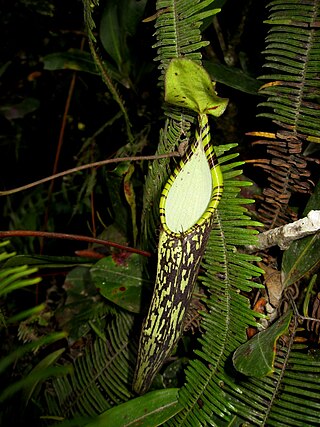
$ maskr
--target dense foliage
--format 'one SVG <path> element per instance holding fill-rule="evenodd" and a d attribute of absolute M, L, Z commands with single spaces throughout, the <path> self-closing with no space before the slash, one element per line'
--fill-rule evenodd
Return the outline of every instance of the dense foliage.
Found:
<path fill-rule="evenodd" d="M 36 426 L 57 425 L 119 426 L 134 425 L 204 426 L 208 425 L 319 426 L 320 324 L 318 267 L 320 255 L 318 233 L 295 242 L 288 248 L 275 247 L 250 254 L 248 247 L 257 244 L 257 233 L 298 219 L 319 208 L 318 159 L 320 135 L 319 119 L 319 0 L 258 2 L 251 0 L 95 0 L 49 1 L 21 0 L 3 5 L 0 77 L 0 120 L 1 124 L 0 191 L 15 188 L 70 168 L 80 169 L 69 175 L 0 197 L 1 217 L 0 248 L 0 424 L 21 426 L 28 422 Z M 159 197 L 177 159 L 167 156 L 194 138 L 196 118 L 191 112 L 164 104 L 164 74 L 171 59 L 182 56 L 194 60 L 209 72 L 219 96 L 230 99 L 224 116 L 210 120 L 213 143 L 224 177 L 224 192 L 215 217 L 198 280 L 186 318 L 183 336 L 146 394 L 138 397 L 132 388 L 140 330 L 153 291 L 159 223 Z M 123 160 L 81 168 L 85 164 L 119 158 Z M 146 161 L 138 156 L 155 155 L 163 157 Z"/>

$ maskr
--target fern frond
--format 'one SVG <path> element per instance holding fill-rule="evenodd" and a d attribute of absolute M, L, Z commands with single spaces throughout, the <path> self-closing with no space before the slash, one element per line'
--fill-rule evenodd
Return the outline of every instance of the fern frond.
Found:
<path fill-rule="evenodd" d="M 201 33 L 200 29 L 203 19 L 216 13 L 218 9 L 208 8 L 214 0 L 157 0 L 156 10 L 159 14 L 155 23 L 157 42 L 153 47 L 157 49 L 156 61 L 160 61 L 161 74 L 159 78 L 161 85 L 163 81 L 163 76 L 171 59 L 181 57 L 185 57 L 200 63 L 201 59 L 200 49 L 209 43 L 201 40 Z M 159 225 L 158 210 L 161 191 L 171 172 L 169 159 L 163 159 L 159 161 L 154 161 L 150 167 L 148 175 L 145 181 L 142 220 L 142 247 L 149 250 L 155 250 L 155 231 Z M 168 117 L 164 129 L 160 135 L 160 140 L 156 154 L 163 154 L 175 150 L 182 141 L 190 139 L 190 124 L 195 122 L 193 117 L 179 109 L 166 107 L 165 111 Z"/>
<path fill-rule="evenodd" d="M 66 338 L 67 334 L 64 332 L 53 332 L 53 333 L 40 336 L 35 336 L 27 344 L 19 345 L 7 351 L 0 359 L 0 371 L 2 388 L 0 395 L 0 423 L 7 424 L 7 408 L 11 408 L 10 404 L 7 400 L 19 391 L 23 392 L 19 405 L 27 405 L 29 400 L 34 393 L 37 385 L 49 377 L 65 374 L 67 370 L 63 367 L 55 369 L 51 367 L 49 362 L 40 362 L 37 369 L 30 372 L 22 378 L 14 370 L 12 366 L 17 364 L 30 353 L 38 351 L 42 347 L 49 347 L 50 345 Z M 30 268 L 26 265 L 18 266 L 14 267 L 6 266 L 6 261 L 14 256 L 15 252 L 7 253 L 5 247 L 9 245 L 9 241 L 0 242 L 0 261 L 2 264 L 0 267 L 0 297 L 5 297 L 4 301 L 8 300 L 8 294 L 19 289 L 39 283 L 42 279 L 39 277 L 28 277 L 38 271 L 37 268 Z M 40 305 L 16 314 L 8 319 L 6 315 L 6 309 L 0 312 L 0 320 L 2 324 L 0 328 L 6 327 L 27 317 L 36 315 L 43 311 L 46 306 Z M 21 411 L 16 401 L 14 404 L 15 410 Z M 47 357 L 47 361 L 50 360 L 50 353 Z M 5 401 L 7 407 L 3 406 Z"/>
<path fill-rule="evenodd" d="M 297 344 L 289 345 L 283 340 L 282 345 L 278 346 L 275 362 L 275 368 L 273 373 L 263 378 L 249 378 L 237 383 L 241 390 L 240 394 L 234 393 L 238 401 L 237 412 L 240 417 L 253 425 L 281 427 L 294 426 L 300 427 L 307 426 L 318 426 L 320 421 L 319 408 L 320 410 L 319 398 L 320 388 L 319 384 L 320 374 L 320 361 L 319 354 L 306 351 L 305 345 Z"/>
<path fill-rule="evenodd" d="M 239 162 L 225 163 L 231 156 L 224 156 L 219 159 L 224 178 L 224 192 L 216 213 L 214 224 L 206 250 L 205 258 L 202 265 L 205 271 L 205 275 L 201 277 L 202 283 L 208 290 L 211 296 L 203 303 L 207 305 L 207 312 L 202 313 L 201 329 L 204 331 L 199 341 L 201 349 L 195 351 L 198 358 L 192 361 L 186 372 L 186 383 L 180 393 L 180 403 L 185 407 L 176 417 L 169 421 L 168 426 L 204 426 L 208 424 L 222 426 L 226 421 L 231 419 L 233 404 L 232 399 L 223 391 L 226 383 L 232 388 L 238 388 L 228 373 L 230 369 L 230 357 L 234 350 L 242 343 L 246 341 L 246 329 L 248 325 L 256 325 L 254 314 L 250 307 L 249 300 L 239 292 L 247 292 L 257 285 L 251 279 L 261 274 L 261 270 L 252 263 L 259 258 L 240 252 L 234 245 L 247 245 L 256 241 L 256 231 L 247 228 L 248 223 L 254 226 L 259 225 L 249 219 L 246 209 L 241 205 L 250 201 L 239 197 L 240 188 L 247 183 L 233 179 L 242 172 L 238 168 Z M 220 420 L 216 423 L 212 422 L 215 418 Z"/>
<path fill-rule="evenodd" d="M 14 252 L 8 253 L 5 249 L 5 247 L 9 245 L 11 241 L 5 240 L 1 242 L 0 243 L 0 261 L 1 263 L 5 261 L 15 255 L 16 255 L 16 252 Z"/>
<path fill-rule="evenodd" d="M 133 325 L 133 316 L 122 313 L 115 316 L 114 320 L 107 325 L 105 339 L 97 338 L 84 355 L 75 360 L 73 373 L 65 377 L 55 379 L 52 384 L 53 392 L 46 390 L 47 405 L 50 416 L 59 416 L 66 418 L 98 415 L 114 405 L 128 400 L 133 395 L 129 392 L 133 376 L 133 371 L 136 354 L 136 343 L 130 337 Z"/>
<path fill-rule="evenodd" d="M 24 287 L 33 285 L 41 281 L 41 277 L 28 277 L 37 272 L 37 268 L 30 268 L 26 265 L 19 266 L 15 267 L 5 267 L 5 264 L 0 270 L 0 297 L 4 296 L 13 291 Z M 0 263 L 10 258 L 15 255 L 15 252 L 7 253 L 4 249 L 9 243 L 9 241 L 5 241 L 0 244 Z"/>
<path fill-rule="evenodd" d="M 3 269 L 0 273 L 0 296 L 3 296 L 13 291 L 24 287 L 33 285 L 40 282 L 42 278 L 36 277 L 28 277 L 36 272 L 37 272 L 37 268 L 30 268 L 26 266 L 21 266 Z"/>
<path fill-rule="evenodd" d="M 297 426 L 315 426 L 319 425 L 320 419 L 319 411 L 320 407 L 319 398 L 320 388 L 319 384 L 320 376 L 320 359 L 318 353 L 308 353 L 298 345 L 294 345 L 288 355 L 288 349 L 284 348 L 278 355 L 277 362 L 279 366 L 275 375 L 278 379 L 278 383 L 273 392 L 265 419 L 265 424 L 272 426 L 286 426 L 289 424 Z"/>
<path fill-rule="evenodd" d="M 200 28 L 202 20 L 217 13 L 219 9 L 210 9 L 204 10 L 215 0 L 198 0 L 194 1 L 186 0 L 157 0 L 157 11 L 163 10 L 164 12 L 159 15 L 156 24 L 156 34 L 158 41 L 153 47 L 157 48 L 158 56 L 154 59 L 162 62 L 159 67 L 164 73 L 171 59 L 179 57 L 186 57 L 198 63 L 201 61 L 201 56 L 200 49 L 208 45 L 208 42 L 201 40 L 201 35 Z"/>
<path fill-rule="evenodd" d="M 295 218 L 288 209 L 291 194 L 295 192 L 305 193 L 310 190 L 310 186 L 306 178 L 310 175 L 307 169 L 307 164 L 301 153 L 305 142 L 320 142 L 320 127 L 319 123 L 320 111 L 319 95 L 320 91 L 318 76 L 320 69 L 319 63 L 320 31 L 318 23 L 320 18 L 319 1 L 313 0 L 302 2 L 295 0 L 286 1 L 276 0 L 269 3 L 270 16 L 266 23 L 272 25 L 266 38 L 267 45 L 264 52 L 266 59 L 265 67 L 271 69 L 271 73 L 260 78 L 269 81 L 261 89 L 261 94 L 266 95 L 267 100 L 259 105 L 264 109 L 258 116 L 270 119 L 278 127 L 273 140 L 261 140 L 256 143 L 266 145 L 268 152 L 272 157 L 267 167 L 257 164 L 267 170 L 270 186 L 264 190 L 264 199 L 259 212 L 263 221 L 271 228 Z"/>
<path fill-rule="evenodd" d="M 83 0 L 84 8 L 84 21 L 86 25 L 89 38 L 95 43 L 96 39 L 93 33 L 94 29 L 96 28 L 96 24 L 95 23 L 92 15 L 93 15 L 94 8 L 98 6 L 99 4 L 99 0 Z"/>
<path fill-rule="evenodd" d="M 319 51 L 320 45 L 318 21 L 320 17 L 319 2 L 316 0 L 302 3 L 298 1 L 285 2 L 277 0 L 268 4 L 271 13 L 270 17 L 266 22 L 272 25 L 266 40 L 267 46 L 264 52 L 266 59 L 265 67 L 275 70 L 271 75 L 263 75 L 261 79 L 277 80 L 276 85 L 262 88 L 261 93 L 269 97 L 267 101 L 260 106 L 273 109 L 271 113 L 263 112 L 260 116 L 271 118 L 281 127 L 289 130 L 303 140 L 312 140 L 312 137 L 320 138 L 320 127 L 318 121 L 320 114 L 320 104 L 318 98 L 320 91 L 317 75 L 320 69 L 319 62 L 320 58 Z"/>

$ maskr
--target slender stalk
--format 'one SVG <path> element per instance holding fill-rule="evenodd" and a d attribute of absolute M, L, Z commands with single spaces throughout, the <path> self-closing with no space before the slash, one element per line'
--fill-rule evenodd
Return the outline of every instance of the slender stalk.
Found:
<path fill-rule="evenodd" d="M 0 191 L 0 196 L 4 196 L 9 195 L 32 188 L 36 186 L 58 178 L 77 172 L 87 169 L 95 167 L 100 167 L 108 164 L 127 161 L 132 161 L 155 160 L 170 157 L 180 157 L 180 155 L 177 151 L 173 151 L 173 152 L 161 155 L 139 156 L 126 157 L 122 157 L 111 159 L 107 159 L 75 167 L 58 173 L 41 179 L 25 185 L 8 190 Z"/>
<path fill-rule="evenodd" d="M 142 250 L 130 247 L 113 242 L 101 239 L 99 239 L 87 236 L 70 234 L 64 233 L 48 232 L 28 230 L 15 230 L 13 231 L 0 231 L 0 238 L 21 237 L 29 237 L 50 238 L 72 240 L 81 241 L 91 243 L 101 244 L 101 245 L 114 247 L 125 251 L 139 254 L 148 257 L 152 255 L 150 253 Z"/>

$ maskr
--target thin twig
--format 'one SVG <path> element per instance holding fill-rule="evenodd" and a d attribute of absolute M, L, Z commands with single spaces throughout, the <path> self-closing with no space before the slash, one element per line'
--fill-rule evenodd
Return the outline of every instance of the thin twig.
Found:
<path fill-rule="evenodd" d="M 41 179 L 25 185 L 11 189 L 11 190 L 0 191 L 0 196 L 4 196 L 9 195 L 28 189 L 32 188 L 36 186 L 55 179 L 77 172 L 87 169 L 95 167 L 100 167 L 108 164 L 127 161 L 133 161 L 154 160 L 171 157 L 181 157 L 177 151 L 173 151 L 173 152 L 161 155 L 140 156 L 124 157 L 115 158 L 111 159 L 107 159 L 75 167 Z"/>
<path fill-rule="evenodd" d="M 58 141 L 52 173 L 53 175 L 57 173 L 60 156 L 64 140 L 65 131 L 66 127 L 68 114 L 70 109 L 71 101 L 74 92 L 76 80 L 77 73 L 73 72 L 66 101 L 63 115 L 61 123 Z M 48 223 L 52 197 L 54 186 L 55 181 L 51 179 L 50 185 L 48 191 L 48 197 L 44 217 L 44 223 L 43 228 L 46 229 Z M 42 239 L 40 243 L 41 249 L 41 254 L 43 250 L 43 242 Z M 83 47 L 84 37 L 81 43 L 81 51 Z"/>
<path fill-rule="evenodd" d="M 64 233 L 48 232 L 27 230 L 15 230 L 13 231 L 0 231 L 0 238 L 21 237 L 31 237 L 50 238 L 80 241 L 114 247 L 120 249 L 124 251 L 136 253 L 146 257 L 152 256 L 150 253 L 142 250 L 130 247 L 113 242 L 101 239 L 99 239 L 87 236 L 70 234 Z"/>
<path fill-rule="evenodd" d="M 320 319 L 302 315 L 303 314 L 300 314 L 297 306 L 291 294 L 289 294 L 291 293 L 287 294 L 287 298 L 289 299 L 294 312 L 295 316 L 303 321 L 309 321 L 320 322 Z"/>
<path fill-rule="evenodd" d="M 57 173 L 59 160 L 64 139 L 65 132 L 67 121 L 67 119 L 71 103 L 71 100 L 74 92 L 76 79 L 76 73 L 75 71 L 72 75 L 72 76 L 67 97 L 64 111 L 60 129 L 57 148 L 56 151 L 54 163 L 52 173 L 54 175 Z M 53 190 L 53 181 L 52 181 L 49 192 L 50 190 L 51 194 Z"/>
<path fill-rule="evenodd" d="M 320 210 L 311 210 L 306 217 L 288 224 L 269 230 L 258 235 L 258 244 L 255 246 L 247 246 L 246 249 L 250 253 L 269 248 L 269 247 L 278 246 L 283 250 L 287 249 L 293 241 L 300 239 L 306 236 L 314 234 L 320 230 Z"/>

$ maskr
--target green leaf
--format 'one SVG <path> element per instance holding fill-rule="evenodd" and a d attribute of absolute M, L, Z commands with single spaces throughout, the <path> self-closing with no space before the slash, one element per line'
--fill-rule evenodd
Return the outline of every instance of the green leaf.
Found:
<path fill-rule="evenodd" d="M 33 256 L 31 255 L 16 255 L 7 260 L 4 266 L 5 268 L 21 266 L 22 265 L 28 265 L 29 267 L 46 268 L 69 268 L 84 264 L 88 265 L 92 265 L 93 261 L 92 258 L 88 258 L 67 256 L 60 256 L 38 255 Z"/>
<path fill-rule="evenodd" d="M 99 295 L 92 281 L 90 274 L 90 269 L 87 267 L 80 266 L 73 269 L 67 274 L 63 288 L 66 292 L 67 295 L 64 306 L 56 311 L 56 316 L 60 329 L 67 330 L 71 339 L 76 340 L 86 335 L 92 325 L 90 321 L 99 320 L 103 311 L 108 308 L 107 304 L 99 298 Z"/>
<path fill-rule="evenodd" d="M 45 70 L 54 71 L 58 70 L 65 69 L 84 72 L 92 74 L 99 74 L 97 67 L 90 53 L 82 51 L 79 49 L 70 49 L 65 52 L 57 52 L 49 54 L 43 57 L 42 61 L 43 61 Z M 128 83 L 122 76 L 116 68 L 112 63 L 104 59 L 104 64 L 105 64 L 111 77 L 119 82 L 128 88 Z"/>
<path fill-rule="evenodd" d="M 58 341 L 66 338 L 67 334 L 64 332 L 58 332 L 42 337 L 35 341 L 31 342 L 19 347 L 14 351 L 0 360 L 0 374 L 11 364 L 16 362 L 18 358 L 35 349 L 42 346 L 51 344 Z"/>
<path fill-rule="evenodd" d="M 204 18 L 203 19 L 202 24 L 200 28 L 202 33 L 209 27 L 212 25 L 212 20 L 214 15 L 220 12 L 223 5 L 227 0 L 215 0 L 212 2 L 213 1 L 208 2 L 208 5 L 203 9 L 202 13 L 206 13 L 207 11 L 208 15 Z"/>
<path fill-rule="evenodd" d="M 176 388 L 160 390 L 150 392 L 141 397 L 136 398 L 108 410 L 86 426 L 87 427 L 104 427 L 108 426 L 117 427 L 155 427 L 161 425 L 182 409 L 182 407 L 178 402 L 178 389 Z"/>
<path fill-rule="evenodd" d="M 256 79 L 245 73 L 241 70 L 237 68 L 233 67 L 226 66 L 222 64 L 216 62 L 208 61 L 203 61 L 203 65 L 208 72 L 212 80 L 216 81 L 225 85 L 249 94 L 258 95 L 258 91 L 261 85 L 261 83 Z"/>
<path fill-rule="evenodd" d="M 31 393 L 33 392 L 34 388 L 42 382 L 50 377 L 54 377 L 63 376 L 71 373 L 72 371 L 70 364 L 69 366 L 64 366 L 52 367 L 44 368 L 35 372 L 31 373 L 25 377 L 20 380 L 15 382 L 9 386 L 1 393 L 0 398 L 1 403 L 19 391 L 25 389 Z M 28 401 L 25 402 L 27 406 Z"/>
<path fill-rule="evenodd" d="M 320 262 L 320 234 L 318 231 L 316 234 L 294 241 L 286 251 L 284 251 L 282 263 L 282 278 L 284 289 L 300 279 L 307 274 L 315 270 Z M 320 203 L 320 181 L 319 181 L 302 215 L 305 216 L 312 210 L 319 209 Z"/>
<path fill-rule="evenodd" d="M 15 323 L 34 316 L 39 316 L 46 308 L 46 304 L 43 303 L 39 305 L 32 307 L 29 309 L 23 311 L 19 311 L 16 315 L 13 316 L 8 319 L 7 320 L 8 323 Z"/>
<path fill-rule="evenodd" d="M 4 268 L 0 270 L 0 296 L 5 295 L 13 291 L 27 286 L 31 286 L 40 282 L 42 278 L 38 277 L 27 277 L 37 272 L 37 268 L 30 268 L 26 265 L 22 265 L 16 267 L 8 268 Z"/>
<path fill-rule="evenodd" d="M 96 286 L 101 294 L 110 301 L 123 308 L 131 312 L 138 313 L 141 311 L 141 291 L 143 283 L 146 282 L 142 277 L 141 263 L 141 256 L 137 254 L 132 254 L 126 253 L 125 255 L 111 256 L 100 260 L 90 270 L 91 276 L 95 286 Z"/>
<path fill-rule="evenodd" d="M 147 0 L 116 0 L 115 2 L 118 6 L 119 11 L 121 14 L 121 20 L 123 27 L 122 27 L 126 34 L 132 37 L 134 36 L 137 30 L 139 24 L 141 23 L 147 2 Z"/>
<path fill-rule="evenodd" d="M 29 114 L 35 111 L 39 108 L 41 102 L 37 99 L 29 97 L 25 99 L 19 103 L 12 105 L 4 105 L 0 107 L 0 112 L 9 120 L 21 119 L 25 117 L 25 115 Z"/>
<path fill-rule="evenodd" d="M 50 367 L 59 359 L 61 355 L 65 350 L 64 348 L 55 351 L 49 354 L 40 361 L 31 371 L 25 379 L 33 377 L 33 381 L 30 380 L 28 385 L 24 389 L 23 398 L 27 404 L 34 393 L 35 389 L 43 378 L 46 378 L 46 372 L 53 372 L 46 369 Z M 70 373 L 71 365 L 63 367 L 65 369 L 65 373 Z"/>
<path fill-rule="evenodd" d="M 118 66 L 119 69 L 123 68 L 124 58 L 128 57 L 129 52 L 124 40 L 123 33 L 119 22 L 118 13 L 118 8 L 116 3 L 110 0 L 106 5 L 102 16 L 100 28 L 100 36 L 102 44 L 106 51 L 112 58 Z"/>
<path fill-rule="evenodd" d="M 82 71 L 94 74 L 97 74 L 97 69 L 90 53 L 82 51 L 78 49 L 71 49 L 65 52 L 55 52 L 44 56 L 42 60 L 44 64 L 44 69 L 52 71 L 64 69 L 69 69 L 77 71 Z"/>
<path fill-rule="evenodd" d="M 165 101 L 171 104 L 191 109 L 199 114 L 209 114 L 215 116 L 220 116 L 224 111 L 229 100 L 220 98 L 216 94 L 213 84 L 209 75 L 202 66 L 188 59 L 183 59 L 173 59 L 170 63 L 168 67 L 165 79 Z"/>
<path fill-rule="evenodd" d="M 0 402 L 5 400 L 18 391 L 22 389 L 23 391 L 21 398 L 25 406 L 26 406 L 31 398 L 34 394 L 36 389 L 44 380 L 48 379 L 48 377 L 64 375 L 71 372 L 71 365 L 67 366 L 51 367 L 65 350 L 66 349 L 62 348 L 53 352 L 48 355 L 37 364 L 25 377 L 20 380 L 15 382 L 8 387 L 1 393 L 0 398 Z"/>
<path fill-rule="evenodd" d="M 317 268 L 320 262 L 320 245 L 319 232 L 311 236 L 306 237 L 292 243 L 289 248 L 284 252 L 282 264 L 282 270 L 283 284 L 284 288 L 289 286 Z"/>
<path fill-rule="evenodd" d="M 270 374 L 274 371 L 275 349 L 276 343 L 279 337 L 285 333 L 288 329 L 292 314 L 289 310 L 288 312 L 267 329 L 257 334 L 247 342 L 241 345 L 235 352 L 233 356 L 233 362 L 236 369 L 243 374 L 249 376 L 259 378 Z"/>
<path fill-rule="evenodd" d="M 116 63 L 121 74 L 125 76 L 129 75 L 131 54 L 127 42 L 127 35 L 133 36 L 135 34 L 138 23 L 141 22 L 142 17 L 146 4 L 146 0 L 137 1 L 135 0 L 117 0 L 115 1 L 108 1 L 104 10 L 103 13 L 100 26 L 100 36 L 102 44 L 106 51 Z"/>

